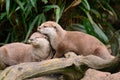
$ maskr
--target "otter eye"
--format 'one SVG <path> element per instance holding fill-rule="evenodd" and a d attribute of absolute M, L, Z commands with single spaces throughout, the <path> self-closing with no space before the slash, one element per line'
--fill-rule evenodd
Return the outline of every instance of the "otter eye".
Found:
<path fill-rule="evenodd" d="M 46 39 L 48 39 L 48 37 L 46 36 L 43 37 Z"/>
<path fill-rule="evenodd" d="M 35 39 L 30 39 L 28 40 L 29 42 L 34 40 Z"/>
<path fill-rule="evenodd" d="M 44 26 L 45 29 L 47 26 Z"/>
<path fill-rule="evenodd" d="M 56 26 L 54 26 L 52 27 L 56 29 Z"/>

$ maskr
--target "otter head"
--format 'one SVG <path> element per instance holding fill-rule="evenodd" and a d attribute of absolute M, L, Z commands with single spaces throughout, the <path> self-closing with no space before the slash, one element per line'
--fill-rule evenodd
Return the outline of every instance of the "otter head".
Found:
<path fill-rule="evenodd" d="M 49 45 L 48 37 L 44 35 L 39 33 L 40 32 L 36 32 L 34 33 L 30 36 L 30 37 L 28 41 L 29 43 L 36 47 L 44 47 L 45 45 Z"/>
<path fill-rule="evenodd" d="M 60 31 L 58 30 L 62 30 L 61 26 L 55 22 L 51 21 L 49 21 L 42 23 L 41 26 L 39 26 L 37 30 L 41 33 L 47 35 L 48 37 L 53 36 L 54 36 Z"/>

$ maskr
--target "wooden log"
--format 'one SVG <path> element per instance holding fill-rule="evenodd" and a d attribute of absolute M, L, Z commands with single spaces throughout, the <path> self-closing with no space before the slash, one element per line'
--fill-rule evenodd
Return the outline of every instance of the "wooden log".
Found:
<path fill-rule="evenodd" d="M 67 75 L 67 70 L 69 73 L 72 69 L 70 68 L 66 69 L 64 68 L 70 67 L 73 63 L 74 59 L 73 61 L 73 58 L 68 58 L 70 59 L 65 58 L 61 58 L 59 59 L 53 59 L 40 62 L 35 62 L 23 63 L 13 66 L 12 66 L 8 68 L 4 71 L 2 72 L 0 76 L 0 80 L 2 79 L 3 80 L 19 80 L 27 78 L 30 78 L 31 76 L 34 77 L 42 76 L 42 75 L 54 73 L 62 73 L 66 75 Z M 70 73 L 69 74 L 70 76 Z"/>
<path fill-rule="evenodd" d="M 81 78 L 82 78 L 82 77 L 87 69 L 90 68 L 91 68 L 104 71 L 111 71 L 111 69 L 118 67 L 120 63 L 120 56 L 118 55 L 115 59 L 111 60 L 105 60 L 99 57 L 93 55 L 83 56 L 78 56 L 73 53 L 72 54 L 71 52 L 66 54 L 66 58 L 59 58 L 48 60 L 47 60 L 40 62 L 36 62 L 24 63 L 9 67 L 1 73 L 0 78 L 0 80 L 20 80 L 29 78 L 33 78 L 49 74 L 58 73 L 62 74 L 68 77 L 67 78 L 66 80 L 77 80 Z M 120 68 L 117 69 L 120 70 Z"/>

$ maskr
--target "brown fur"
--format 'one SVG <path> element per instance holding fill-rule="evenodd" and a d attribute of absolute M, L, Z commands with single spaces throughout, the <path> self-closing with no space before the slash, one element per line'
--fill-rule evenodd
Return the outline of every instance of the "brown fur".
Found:
<path fill-rule="evenodd" d="M 29 40 L 31 44 L 26 44 L 17 42 L 9 44 L 3 45 L 5 46 L 0 47 L 0 59 L 2 63 L 0 64 L 3 64 L 7 66 L 13 65 L 24 62 L 27 62 L 40 61 L 47 58 L 49 55 L 51 50 L 48 40 L 46 40 L 44 36 L 42 34 L 38 33 L 33 33 L 30 38 L 30 40 Z M 41 43 L 40 40 L 42 39 L 44 39 Z M 35 42 L 36 40 L 37 42 L 37 43 Z M 31 40 L 32 38 L 32 42 Z"/>
<path fill-rule="evenodd" d="M 42 25 L 38 27 L 38 31 L 39 31 L 44 34 L 48 36 L 50 40 L 50 42 L 54 50 L 55 48 L 56 52 L 56 53 L 54 57 L 61 57 L 67 52 L 75 52 L 77 54 L 82 55 L 86 55 L 84 56 L 92 54 L 100 57 L 104 59 L 112 59 L 113 57 L 108 51 L 105 45 L 96 38 L 93 36 L 82 32 L 74 31 L 69 31 L 63 30 L 61 26 L 55 22 L 51 21 L 48 21 L 46 22 L 42 24 L 40 24 Z M 50 28 L 49 29 L 49 30 L 46 29 Z M 51 31 L 50 29 L 51 27 Z"/>
<path fill-rule="evenodd" d="M 33 54 L 37 56 L 42 60 L 46 59 L 50 59 L 53 55 L 52 54 L 52 50 L 50 44 L 48 40 L 48 37 L 44 35 L 39 33 L 40 32 L 34 32 L 30 37 L 28 41 L 29 41 L 30 45 L 31 43 L 32 45 L 33 46 L 35 50 L 32 50 L 35 52 Z"/>

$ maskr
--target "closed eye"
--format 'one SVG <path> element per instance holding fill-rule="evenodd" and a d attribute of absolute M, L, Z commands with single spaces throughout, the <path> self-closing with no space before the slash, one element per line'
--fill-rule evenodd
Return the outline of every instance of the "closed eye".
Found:
<path fill-rule="evenodd" d="M 41 38 L 39 37 L 35 37 L 35 39 Z"/>
<path fill-rule="evenodd" d="M 48 37 L 46 36 L 43 37 L 46 39 L 48 39 Z"/>
<path fill-rule="evenodd" d="M 55 28 L 56 30 L 56 26 L 52 26 Z"/>
<path fill-rule="evenodd" d="M 47 26 L 44 26 L 45 29 Z"/>

